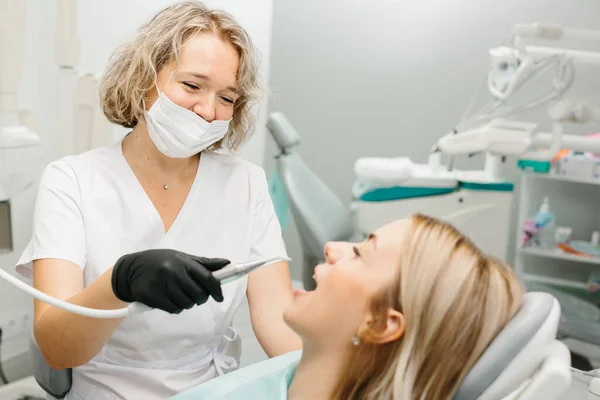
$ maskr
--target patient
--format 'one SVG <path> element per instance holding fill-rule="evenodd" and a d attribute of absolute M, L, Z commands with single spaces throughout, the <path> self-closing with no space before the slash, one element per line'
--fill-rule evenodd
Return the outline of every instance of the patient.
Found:
<path fill-rule="evenodd" d="M 524 289 L 509 267 L 488 257 L 450 225 L 423 215 L 415 215 L 411 219 L 396 221 L 379 229 L 361 244 L 329 243 L 325 249 L 326 263 L 316 267 L 314 277 L 318 287 L 312 292 L 297 291 L 285 314 L 286 323 L 303 338 L 303 351 L 290 353 L 212 380 L 176 397 L 176 399 L 283 399 L 298 400 L 302 399 L 369 400 L 381 399 L 434 400 L 451 399 L 465 376 L 492 340 L 514 315 L 521 305 Z"/>

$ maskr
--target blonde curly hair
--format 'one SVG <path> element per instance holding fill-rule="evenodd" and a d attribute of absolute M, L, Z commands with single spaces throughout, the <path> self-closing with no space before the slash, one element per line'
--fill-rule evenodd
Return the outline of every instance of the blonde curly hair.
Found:
<path fill-rule="evenodd" d="M 210 9 L 199 1 L 184 1 L 170 6 L 162 10 L 140 28 L 134 38 L 118 47 L 110 58 L 100 83 L 100 101 L 105 115 L 111 122 L 127 128 L 135 127 L 144 114 L 144 101 L 147 94 L 154 86 L 158 74 L 164 66 L 174 60 L 178 65 L 181 48 L 187 39 L 201 32 L 211 32 L 217 34 L 221 39 L 235 48 L 239 56 L 239 66 L 237 76 L 237 84 L 240 96 L 234 105 L 233 115 L 228 132 L 224 138 L 211 146 L 210 150 L 220 149 L 224 143 L 230 150 L 236 150 L 250 137 L 254 130 L 255 120 L 252 110 L 253 105 L 259 102 L 262 95 L 262 91 L 258 68 L 257 52 L 248 34 L 231 15 L 223 11 Z"/>

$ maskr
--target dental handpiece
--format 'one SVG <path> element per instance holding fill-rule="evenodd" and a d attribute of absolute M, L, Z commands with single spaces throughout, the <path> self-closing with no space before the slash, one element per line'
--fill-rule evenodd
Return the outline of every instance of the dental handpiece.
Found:
<path fill-rule="evenodd" d="M 275 257 L 277 258 L 266 259 L 236 264 L 231 264 L 217 271 L 213 272 L 213 276 L 219 280 L 221 284 L 225 284 L 243 277 L 256 269 L 282 261 L 289 261 L 291 259 Z"/>
<path fill-rule="evenodd" d="M 61 309 L 80 315 L 94 318 L 105 319 L 121 318 L 142 313 L 154 309 L 140 302 L 133 302 L 127 307 L 121 309 L 109 310 L 94 309 L 73 304 L 56 298 L 44 293 L 22 281 L 0 268 L 0 277 L 14 286 L 31 295 L 41 301 Z M 230 264 L 223 268 L 214 272 L 213 275 L 222 285 L 243 277 L 256 269 L 282 261 L 290 261 L 290 258 L 276 257 L 274 258 L 266 259 L 236 264 Z"/>

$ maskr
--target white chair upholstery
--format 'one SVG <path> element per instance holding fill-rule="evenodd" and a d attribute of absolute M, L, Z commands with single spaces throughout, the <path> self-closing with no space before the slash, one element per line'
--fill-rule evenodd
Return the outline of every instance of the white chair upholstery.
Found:
<path fill-rule="evenodd" d="M 454 400 L 494 400 L 505 399 L 534 400 L 554 400 L 567 390 L 571 383 L 570 354 L 566 346 L 556 339 L 560 317 L 560 306 L 557 300 L 548 293 L 530 292 L 525 295 L 524 304 L 512 320 L 497 336 L 489 346 L 462 383 Z"/>

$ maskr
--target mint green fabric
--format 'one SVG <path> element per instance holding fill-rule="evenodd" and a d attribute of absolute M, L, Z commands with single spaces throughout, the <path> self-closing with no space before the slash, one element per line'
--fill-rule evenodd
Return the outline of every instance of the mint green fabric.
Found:
<path fill-rule="evenodd" d="M 287 391 L 295 374 L 301 355 L 301 351 L 295 351 L 232 372 L 211 380 L 185 392 L 179 394 L 171 398 L 171 400 L 245 400 L 251 399 L 270 400 L 287 400 Z"/>

